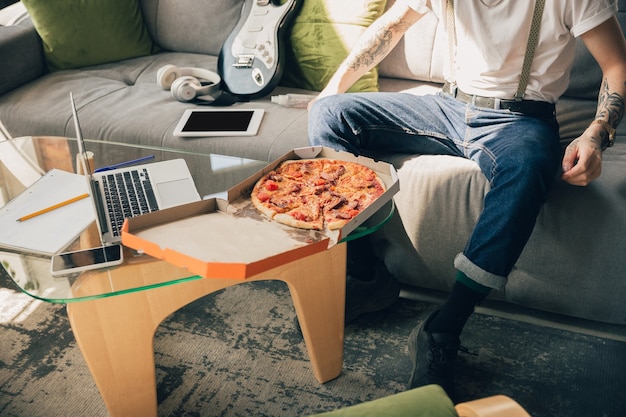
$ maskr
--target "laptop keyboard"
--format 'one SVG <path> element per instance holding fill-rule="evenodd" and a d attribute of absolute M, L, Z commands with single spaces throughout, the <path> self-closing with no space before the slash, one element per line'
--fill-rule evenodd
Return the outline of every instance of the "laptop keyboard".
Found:
<path fill-rule="evenodd" d="M 150 182 L 147 169 L 142 169 L 106 175 L 102 177 L 102 186 L 105 196 L 105 204 L 111 220 L 112 234 L 115 236 L 120 236 L 124 219 L 159 210 L 158 209 L 156 198 Z"/>

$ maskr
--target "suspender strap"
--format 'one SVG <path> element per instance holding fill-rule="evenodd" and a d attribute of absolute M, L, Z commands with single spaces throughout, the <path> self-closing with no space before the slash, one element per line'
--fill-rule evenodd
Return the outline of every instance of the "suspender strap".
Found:
<path fill-rule="evenodd" d="M 449 82 L 454 85 L 456 85 L 455 74 L 455 50 L 456 34 L 454 14 L 454 9 L 453 0 L 447 0 L 446 14 L 447 32 L 448 39 L 449 65 L 450 65 L 449 72 Z"/>
<path fill-rule="evenodd" d="M 540 25 L 544 7 L 544 0 L 536 0 L 531 26 L 523 66 L 517 91 L 515 95 L 515 100 L 522 100 L 524 96 L 529 79 L 530 69 L 539 37 Z"/>
<path fill-rule="evenodd" d="M 545 0 L 536 0 L 534 9 L 533 16 L 524 59 L 517 91 L 515 95 L 515 100 L 522 100 L 524 96 L 529 79 L 531 65 L 533 60 L 536 47 L 538 43 L 540 26 L 545 3 Z M 447 0 L 446 16 L 448 39 L 448 46 L 450 58 L 450 77 L 455 86 L 455 77 L 454 73 L 455 67 L 455 42 L 456 34 L 454 14 L 454 0 Z"/>

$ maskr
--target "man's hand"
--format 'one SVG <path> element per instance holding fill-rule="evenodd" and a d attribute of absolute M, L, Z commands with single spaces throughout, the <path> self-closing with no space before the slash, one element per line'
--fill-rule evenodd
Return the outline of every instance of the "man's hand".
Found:
<path fill-rule="evenodd" d="M 603 81 L 599 92 L 598 105 L 595 118 L 602 120 L 614 128 L 618 126 L 624 115 L 624 98 L 626 94 L 626 43 L 617 18 L 614 16 L 605 22 L 581 35 L 583 41 L 602 69 L 603 75 Z M 563 174 L 562 179 L 570 184 L 584 186 L 600 176 L 602 165 L 602 144 L 608 145 L 608 132 L 602 123 L 596 123 L 592 122 L 582 135 L 576 139 L 567 147 L 562 163 Z"/>
<path fill-rule="evenodd" d="M 602 148 L 601 150 L 602 136 L 590 133 L 591 126 L 585 133 L 570 143 L 566 149 L 562 164 L 563 173 L 561 178 L 570 184 L 584 187 L 600 176 L 602 165 Z"/>

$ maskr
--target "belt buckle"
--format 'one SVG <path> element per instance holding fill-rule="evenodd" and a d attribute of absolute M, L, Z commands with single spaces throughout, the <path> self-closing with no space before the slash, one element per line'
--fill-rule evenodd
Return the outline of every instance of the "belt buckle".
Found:
<path fill-rule="evenodd" d="M 494 98 L 494 102 L 493 107 L 494 110 L 501 110 L 501 99 L 499 98 Z"/>

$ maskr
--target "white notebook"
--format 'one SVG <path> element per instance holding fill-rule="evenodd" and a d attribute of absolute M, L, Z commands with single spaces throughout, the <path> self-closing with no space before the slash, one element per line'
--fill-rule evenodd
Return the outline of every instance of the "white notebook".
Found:
<path fill-rule="evenodd" d="M 15 198 L 0 209 L 0 249 L 49 256 L 64 249 L 78 237 L 95 219 L 92 204 L 89 198 L 84 198 L 80 200 L 24 221 L 17 220 L 22 217 L 83 194 L 88 193 L 88 187 L 84 176 L 56 169 L 52 169 Z"/>

